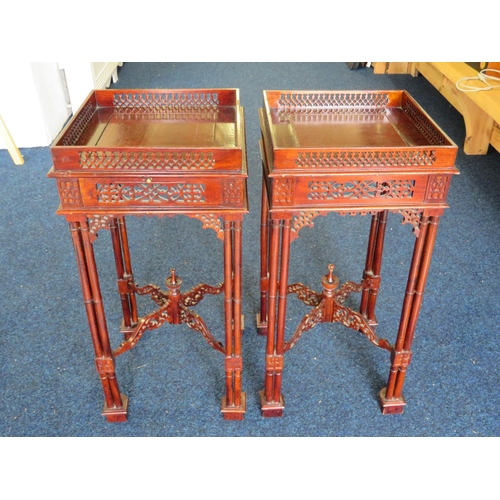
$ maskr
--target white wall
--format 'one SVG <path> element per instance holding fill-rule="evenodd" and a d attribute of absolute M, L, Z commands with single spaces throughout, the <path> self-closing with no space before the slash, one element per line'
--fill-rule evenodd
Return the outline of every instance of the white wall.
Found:
<path fill-rule="evenodd" d="M 58 134 L 71 114 L 67 93 L 64 74 L 58 67 L 57 62 L 10 62 L 0 64 L 0 113 L 15 143 L 18 148 L 48 146 Z M 5 150 L 6 146 L 0 138 L 0 148 Z"/>
<path fill-rule="evenodd" d="M 111 79 L 116 83 L 118 67 L 124 63 L 118 62 L 42 62 L 31 63 L 27 62 L 0 62 L 0 113 L 17 148 L 45 147 L 51 144 L 63 127 L 72 113 L 76 112 L 87 96 L 94 88 L 100 89 L 110 86 Z M 8 148 L 0 136 L 0 149 Z"/>

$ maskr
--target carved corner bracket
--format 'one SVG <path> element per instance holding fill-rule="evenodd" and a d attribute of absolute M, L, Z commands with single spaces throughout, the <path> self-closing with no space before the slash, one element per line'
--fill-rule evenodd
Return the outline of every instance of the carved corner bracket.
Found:
<path fill-rule="evenodd" d="M 314 227 L 313 220 L 319 215 L 324 216 L 329 212 L 325 211 L 312 211 L 308 212 L 304 211 L 301 211 L 293 214 L 291 224 L 291 229 L 290 240 L 291 242 L 298 238 L 300 230 L 305 227 Z"/>
<path fill-rule="evenodd" d="M 423 209 L 402 209 L 394 212 L 399 214 L 403 216 L 402 224 L 409 224 L 413 226 L 413 232 L 418 239 L 420 232 L 420 224 L 421 216 L 423 212 Z"/>
<path fill-rule="evenodd" d="M 220 216 L 217 214 L 185 214 L 191 218 L 195 218 L 201 221 L 203 229 L 212 229 L 216 232 L 217 238 L 223 241 L 224 239 L 224 234 L 223 225 Z"/>
<path fill-rule="evenodd" d="M 98 234 L 97 234 L 100 229 L 110 229 L 112 222 L 116 217 L 110 214 L 105 215 L 87 215 L 87 218 L 89 226 L 89 236 L 92 243 L 96 240 Z"/>

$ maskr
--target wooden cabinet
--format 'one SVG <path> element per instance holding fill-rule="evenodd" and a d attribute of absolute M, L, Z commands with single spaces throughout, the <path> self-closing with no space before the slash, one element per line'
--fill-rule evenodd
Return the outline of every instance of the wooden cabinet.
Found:
<path fill-rule="evenodd" d="M 374 74 L 395 73 L 413 74 L 413 76 L 422 75 L 463 115 L 466 131 L 466 135 L 463 147 L 466 154 L 473 155 L 482 155 L 487 153 L 490 144 L 500 153 L 500 88 L 489 91 L 463 92 L 457 88 L 457 82 L 464 78 L 476 78 L 482 62 L 475 69 L 471 64 L 463 62 L 414 62 L 382 63 L 373 63 Z M 487 63 L 487 68 L 500 68 L 500 63 Z"/>
<path fill-rule="evenodd" d="M 124 62 L 58 62 L 59 68 L 64 70 L 65 74 L 70 103 L 73 113 L 76 112 L 90 92 L 94 89 L 105 89 L 110 85 L 111 81 L 117 82 L 118 78 L 118 67 L 122 66 Z"/>

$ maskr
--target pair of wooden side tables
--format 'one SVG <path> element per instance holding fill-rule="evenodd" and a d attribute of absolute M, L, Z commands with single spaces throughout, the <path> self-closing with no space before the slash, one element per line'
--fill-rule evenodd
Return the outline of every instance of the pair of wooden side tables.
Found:
<path fill-rule="evenodd" d="M 93 90 L 51 146 L 53 166 L 48 175 L 56 179 L 61 203 L 57 213 L 65 217 L 70 226 L 95 355 L 95 361 L 105 398 L 103 414 L 110 423 L 127 420 L 129 399 L 119 390 L 114 359 L 136 346 L 145 332 L 166 324 L 185 324 L 202 335 L 210 347 L 224 355 L 225 387 L 221 410 L 226 420 L 242 420 L 247 406 L 242 384 L 242 220 L 248 211 L 245 121 L 238 89 L 187 89 L 165 90 L 134 89 L 130 90 Z M 365 335 L 372 344 L 391 353 L 388 383 L 379 395 L 383 413 L 401 413 L 406 405 L 401 390 L 411 358 L 411 347 L 440 218 L 444 211 L 451 177 L 458 173 L 455 164 L 457 147 L 406 91 L 265 91 L 260 117 L 262 166 L 260 310 L 257 316 L 257 331 L 266 337 L 264 390 L 260 392 L 262 416 L 282 416 L 284 405 L 281 389 L 285 353 L 294 346 L 303 334 L 321 322 L 337 322 Z M 172 268 L 163 289 L 153 284 L 140 285 L 133 276 L 125 216 L 175 216 L 180 214 L 200 220 L 203 228 L 213 229 L 223 243 L 224 282 L 217 285 L 200 284 L 183 292 L 181 279 Z M 319 292 L 288 280 L 290 245 L 304 226 L 312 226 L 315 217 L 329 213 L 372 215 L 363 280 L 340 285 L 332 264 L 326 272 Z M 415 244 L 395 345 L 377 335 L 375 309 L 381 278 L 381 267 L 388 212 L 397 212 L 414 228 Z M 123 343 L 113 348 L 110 342 L 93 245 L 100 229 L 109 229 L 116 266 L 118 289 L 121 302 Z M 221 343 L 193 308 L 207 295 L 224 294 L 225 336 Z M 294 294 L 310 308 L 289 339 L 285 339 L 287 295 Z M 146 315 L 138 312 L 137 295 L 148 295 L 157 306 Z M 350 293 L 360 293 L 360 306 L 355 310 L 344 305 Z"/>

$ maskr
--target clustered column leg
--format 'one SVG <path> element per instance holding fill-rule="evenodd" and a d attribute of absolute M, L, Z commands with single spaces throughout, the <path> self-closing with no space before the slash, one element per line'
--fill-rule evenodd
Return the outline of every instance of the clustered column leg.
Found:
<path fill-rule="evenodd" d="M 242 289 L 241 275 L 242 271 L 242 220 L 224 220 L 224 282 L 225 304 L 225 364 L 226 394 L 223 399 L 221 410 L 226 420 L 242 420 L 246 409 L 246 399 L 245 394 L 242 390 L 242 351 L 241 347 L 242 325 L 241 293 Z"/>
<path fill-rule="evenodd" d="M 372 220 L 369 239 L 365 269 L 363 276 L 363 280 L 369 280 L 370 285 L 363 290 L 361 300 L 360 313 L 367 319 L 369 324 L 373 329 L 377 324 L 375 313 L 375 308 L 378 292 L 380 285 L 380 276 L 385 235 L 388 215 L 388 211 L 384 210 L 372 216 Z"/>
<path fill-rule="evenodd" d="M 133 282 L 133 276 L 128 238 L 125 220 L 125 217 L 121 217 L 117 219 L 120 236 L 123 252 L 125 274 L 123 278 L 129 282 Z M 131 313 L 131 317 L 132 327 L 138 323 L 138 316 L 137 307 L 136 296 L 134 292 L 129 292 L 129 298 Z"/>
<path fill-rule="evenodd" d="M 118 283 L 118 288 L 121 300 L 123 315 L 122 331 L 127 339 L 131 334 L 138 321 L 136 299 L 134 292 L 129 287 L 129 283 L 133 280 L 129 247 L 124 217 L 111 219 L 110 230 L 114 253 Z"/>
<path fill-rule="evenodd" d="M 268 316 L 267 306 L 269 286 L 269 228 L 268 224 L 269 214 L 269 204 L 267 194 L 267 189 L 264 180 L 262 184 L 261 221 L 260 244 L 260 311 L 257 315 L 257 330 L 260 335 L 267 335 Z"/>
<path fill-rule="evenodd" d="M 127 419 L 128 398 L 120 393 L 115 371 L 115 362 L 109 340 L 104 309 L 103 305 L 92 243 L 90 239 L 88 221 L 70 222 L 70 229 L 73 240 L 79 273 L 81 281 L 83 296 L 96 358 L 96 367 L 100 377 L 104 393 L 105 403 L 103 414 L 109 422 L 121 422 Z"/>
<path fill-rule="evenodd" d="M 271 226 L 269 260 L 269 286 L 267 306 L 267 327 L 265 389 L 260 392 L 262 416 L 267 417 L 275 417 L 282 416 L 284 405 L 284 400 L 281 392 L 282 374 L 284 366 L 284 343 L 288 278 L 289 253 L 290 249 L 290 233 L 291 229 L 290 220 L 271 219 Z"/>
<path fill-rule="evenodd" d="M 402 413 L 406 404 L 402 392 L 403 385 L 407 370 L 412 357 L 411 347 L 419 313 L 421 306 L 439 222 L 439 217 L 430 217 L 422 215 L 420 223 L 420 231 L 414 249 L 401 316 L 397 338 L 392 354 L 391 367 L 387 385 L 380 393 L 380 400 L 383 414 L 397 414 Z"/>

